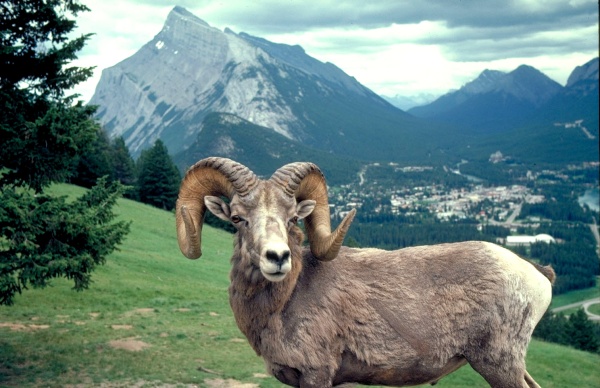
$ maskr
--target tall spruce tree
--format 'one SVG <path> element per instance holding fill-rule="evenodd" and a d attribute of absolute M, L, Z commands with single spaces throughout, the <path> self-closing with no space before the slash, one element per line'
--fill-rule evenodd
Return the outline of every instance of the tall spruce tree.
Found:
<path fill-rule="evenodd" d="M 116 137 L 111 144 L 111 154 L 113 170 L 113 179 L 118 181 L 127 186 L 133 186 L 136 180 L 135 173 L 135 164 L 124 141 L 123 137 Z"/>
<path fill-rule="evenodd" d="M 112 147 L 107 134 L 103 131 L 99 129 L 95 141 L 90 143 L 88 152 L 81 156 L 74 175 L 70 180 L 70 182 L 83 187 L 89 188 L 95 185 L 96 181 L 104 176 L 108 177 L 112 180 L 114 168 L 113 163 Z"/>
<path fill-rule="evenodd" d="M 137 172 L 138 170 L 137 189 L 140 201 L 166 210 L 173 210 L 178 193 L 181 176 L 177 168 L 169 155 L 166 147 L 161 140 L 157 140 L 151 149 L 143 151 L 138 160 Z"/>
<path fill-rule="evenodd" d="M 124 137 L 117 137 L 112 141 L 110 154 L 111 156 L 113 170 L 112 173 L 112 179 L 116 180 L 124 185 L 126 185 L 127 189 L 124 193 L 124 196 L 130 199 L 139 201 L 139 197 L 135 186 L 137 182 L 135 163 L 131 156 L 123 138 Z"/>
<path fill-rule="evenodd" d="M 66 96 L 66 91 L 90 76 L 93 69 L 69 66 L 90 36 L 69 37 L 76 25 L 73 18 L 89 8 L 73 0 L 0 0 L 0 304 L 13 304 L 15 295 L 30 286 L 45 287 L 52 278 L 63 277 L 73 280 L 75 290 L 88 288 L 91 273 L 122 240 L 128 231 L 129 225 L 123 222 L 114 222 L 112 207 L 122 191 L 123 186 L 103 180 L 83 196 L 71 202 L 62 197 L 55 197 L 44 191 L 51 183 L 63 181 L 72 174 L 82 154 L 89 151 L 88 145 L 96 141 L 99 130 L 98 124 L 90 118 L 95 109 L 76 101 L 77 95 Z"/>
<path fill-rule="evenodd" d="M 567 334 L 569 338 L 569 344 L 575 347 L 575 348 L 591 352 L 598 352 L 600 349 L 600 340 L 596 335 L 594 323 L 588 319 L 588 317 L 584 310 L 581 308 L 569 316 L 569 323 L 567 326 Z"/>

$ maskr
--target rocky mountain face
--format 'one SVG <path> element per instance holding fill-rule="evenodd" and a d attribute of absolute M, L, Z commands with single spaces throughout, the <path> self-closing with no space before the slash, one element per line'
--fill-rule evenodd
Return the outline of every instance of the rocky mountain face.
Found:
<path fill-rule="evenodd" d="M 530 107 L 528 114 L 516 125 L 506 125 L 507 121 L 514 118 L 509 111 L 504 111 L 505 121 L 499 121 L 503 114 L 497 111 L 499 123 L 505 123 L 506 127 L 481 137 L 465 153 L 466 158 L 475 157 L 474 152 L 491 153 L 501 149 L 504 155 L 509 155 L 520 161 L 527 161 L 531 163 L 554 164 L 566 164 L 575 161 L 597 161 L 599 156 L 598 141 L 600 137 L 599 128 L 598 57 L 574 69 L 565 87 L 561 87 L 558 91 L 544 94 L 543 83 L 535 83 L 529 86 L 529 90 L 534 90 L 542 84 L 542 90 L 538 92 L 543 98 L 538 103 L 537 107 Z M 527 89 L 522 95 L 535 98 Z M 535 72 L 529 70 L 535 77 Z M 486 99 L 483 94 L 480 99 Z"/>
<path fill-rule="evenodd" d="M 583 120 L 582 124 L 591 131 L 590 134 L 598 133 L 598 120 L 599 112 L 598 105 L 599 85 L 598 58 L 594 58 L 585 64 L 579 66 L 574 69 L 568 78 L 567 85 L 558 92 L 555 96 L 537 112 L 537 117 L 549 119 L 550 118 L 558 122 L 574 122 L 578 120 Z"/>
<path fill-rule="evenodd" d="M 302 137 L 301 127 L 288 106 L 277 102 L 283 98 L 269 79 L 255 69 L 274 61 L 269 55 L 230 32 L 224 33 L 210 26 L 181 7 L 175 7 L 169 15 L 162 30 L 133 56 L 104 71 L 90 104 L 99 105 L 98 117 L 111 134 L 124 137 L 132 152 L 136 153 L 152 144 L 158 138 L 164 138 L 171 152 L 177 152 L 196 137 L 204 113 L 212 110 L 235 113 L 258 124 L 266 126 L 290 138 Z"/>
<path fill-rule="evenodd" d="M 330 184 L 342 184 L 352 180 L 359 172 L 362 165 L 358 160 L 348 158 L 306 146 L 296 141 L 291 140 L 269 128 L 256 125 L 236 115 L 216 112 L 208 114 L 202 121 L 202 134 L 185 150 L 175 155 L 173 159 L 183 172 L 192 163 L 209 155 L 226 156 L 247 166 L 258 175 L 268 177 L 273 173 L 274 169 L 288 163 L 305 160 L 316 163 L 326 175 Z"/>
<path fill-rule="evenodd" d="M 104 71 L 90 103 L 99 106 L 96 116 L 111 136 L 123 136 L 134 158 L 161 138 L 182 170 L 204 156 L 213 155 L 237 158 L 258 171 L 270 171 L 292 160 L 319 160 L 326 169 L 336 168 L 337 174 L 355 173 L 363 161 L 395 162 L 411 164 L 451 163 L 466 157 L 487 157 L 501 146 L 524 160 L 532 155 L 529 149 L 533 141 L 541 156 L 544 147 L 551 151 L 546 158 L 551 162 L 556 148 L 578 150 L 581 160 L 587 160 L 597 152 L 597 140 L 589 152 L 590 137 L 574 142 L 552 123 L 583 120 L 591 137 L 598 131 L 598 58 L 575 69 L 566 87 L 562 87 L 532 67 L 522 66 L 509 73 L 487 70 L 458 90 L 447 94 L 427 105 L 410 109 L 409 114 L 395 107 L 332 64 L 321 62 L 307 55 L 301 47 L 275 43 L 244 33 L 216 29 L 182 8 L 176 6 L 170 13 L 161 31 L 134 55 Z M 548 125 L 557 134 L 547 137 Z M 514 148 L 513 144 L 523 144 L 522 149 Z"/>
<path fill-rule="evenodd" d="M 182 152 L 195 142 L 201 133 L 203 119 L 212 112 L 232 114 L 253 124 L 268 128 L 292 141 L 330 153 L 359 158 L 396 160 L 410 155 L 403 154 L 401 150 L 413 151 L 404 144 L 405 138 L 438 138 L 427 133 L 430 126 L 394 107 L 331 63 L 323 63 L 307 55 L 301 47 L 274 43 L 243 33 L 237 34 L 230 30 L 220 31 L 180 7 L 175 7 L 169 15 L 161 31 L 131 57 L 104 71 L 90 104 L 99 105 L 97 117 L 112 136 L 123 136 L 134 157 L 160 137 L 173 155 Z"/>
<path fill-rule="evenodd" d="M 599 58 L 594 58 L 585 64 L 581 66 L 577 66 L 573 71 L 568 78 L 566 86 L 568 88 L 574 87 L 577 83 L 590 81 L 594 81 L 598 82 L 599 78 Z"/>
<path fill-rule="evenodd" d="M 458 90 L 445 95 L 428 105 L 413 108 L 408 111 L 416 116 L 441 121 L 479 133 L 500 131 L 520 125 L 533 115 L 541 107 L 547 103 L 564 88 L 533 67 L 523 65 L 508 73 L 491 70 L 485 70 L 474 80 L 466 84 Z"/>

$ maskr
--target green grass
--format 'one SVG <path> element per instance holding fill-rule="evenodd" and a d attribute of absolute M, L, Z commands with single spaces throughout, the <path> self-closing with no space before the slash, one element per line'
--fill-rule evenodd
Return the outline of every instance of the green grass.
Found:
<path fill-rule="evenodd" d="M 94 281 L 89 290 L 78 292 L 71 290 L 72 284 L 62 279 L 54 280 L 52 287 L 42 290 L 29 290 L 17 297 L 13 307 L 0 306 L 0 387 L 63 387 L 68 385 L 113 387 L 170 385 L 204 387 L 209 379 L 233 379 L 263 387 L 283 387 L 274 378 L 264 376 L 264 363 L 254 353 L 237 328 L 228 303 L 227 287 L 232 241 L 230 234 L 205 226 L 203 237 L 203 257 L 195 262 L 183 258 L 177 246 L 173 214 L 127 200 L 120 200 L 116 210 L 124 220 L 132 220 L 131 232 L 124 243 L 93 276 Z M 534 340 L 529 349 L 528 370 L 543 387 L 598 387 L 600 356 Z M 440 381 L 438 387 L 487 387 L 483 379 L 467 366 Z M 61 194 L 80 195 L 82 190 L 72 186 L 60 185 L 54 189 Z M 118 345 L 146 345 L 142 350 L 134 351 L 114 348 Z"/>
<path fill-rule="evenodd" d="M 589 305 L 588 311 L 593 314 L 598 315 L 600 315 L 600 303 L 597 303 L 590 306 Z"/>
<path fill-rule="evenodd" d="M 598 278 L 596 283 L 596 287 L 589 288 L 580 290 L 572 291 L 559 295 L 554 296 L 551 304 L 550 308 L 555 308 L 578 302 L 586 300 L 600 297 L 600 278 Z"/>

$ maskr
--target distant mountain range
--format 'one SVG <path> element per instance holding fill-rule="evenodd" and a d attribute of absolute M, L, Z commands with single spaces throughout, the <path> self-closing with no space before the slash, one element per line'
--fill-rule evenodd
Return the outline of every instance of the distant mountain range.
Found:
<path fill-rule="evenodd" d="M 405 95 L 397 94 L 393 96 L 382 95 L 382 97 L 393 105 L 402 110 L 406 111 L 409 109 L 414 107 L 426 105 L 437 99 L 438 95 L 434 95 L 430 93 L 417 93 L 419 94 Z"/>
<path fill-rule="evenodd" d="M 494 137 L 525 126 L 555 129 L 554 122 L 584 119 L 586 125 L 594 108 L 596 125 L 590 127 L 591 134 L 596 137 L 594 148 L 597 156 L 597 103 L 589 109 L 594 96 L 598 99 L 598 59 L 575 69 L 566 87 L 562 87 L 532 67 L 522 66 L 509 73 L 488 70 L 459 90 L 445 95 L 426 105 L 404 112 L 356 81 L 333 64 L 321 62 L 307 55 L 301 47 L 275 43 L 243 33 L 215 29 L 183 8 L 175 7 L 170 13 L 161 31 L 135 54 L 114 66 L 104 70 L 90 103 L 98 106 L 97 117 L 111 136 L 123 136 L 134 157 L 161 138 L 182 169 L 204 156 L 217 155 L 238 158 L 259 173 L 272 171 L 281 164 L 296 160 L 317 160 L 338 174 L 359 168 L 360 161 L 396 162 L 406 164 L 430 164 L 451 162 L 466 157 L 483 157 L 494 145 Z M 576 159 L 592 157 L 588 141 Z M 544 109 L 553 106 L 554 110 L 546 116 Z M 530 152 L 522 152 L 522 156 L 525 162 Z M 520 152 L 514 147 L 506 152 Z M 510 148 L 510 142 L 502 146 Z"/>
<path fill-rule="evenodd" d="M 428 105 L 412 108 L 408 112 L 417 116 L 453 126 L 457 132 L 473 134 L 474 138 L 462 151 L 464 156 L 485 158 L 486 154 L 499 150 L 520 160 L 537 163 L 567 163 L 579 160 L 598 160 L 598 58 L 594 58 L 585 64 L 574 69 L 565 88 L 532 67 L 523 65 L 508 73 L 485 69 L 476 79 L 457 90 L 442 96 Z"/>
<path fill-rule="evenodd" d="M 470 129 L 480 133 L 488 133 L 496 131 L 502 131 L 519 125 L 532 116 L 537 110 L 560 92 L 562 86 L 534 68 L 526 65 L 522 65 L 509 73 L 491 70 L 485 70 L 474 80 L 468 83 L 458 90 L 442 96 L 430 104 L 410 109 L 408 112 L 416 116 L 435 120 Z"/>

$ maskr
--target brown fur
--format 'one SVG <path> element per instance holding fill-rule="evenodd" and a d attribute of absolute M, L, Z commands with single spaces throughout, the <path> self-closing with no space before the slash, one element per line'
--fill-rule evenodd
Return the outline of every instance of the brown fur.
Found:
<path fill-rule="evenodd" d="M 248 168 L 228 159 L 208 158 L 199 162 L 186 174 L 177 204 L 178 243 L 188 259 L 201 256 L 200 237 L 205 206 L 219 218 L 231 221 L 237 229 L 231 272 L 230 301 L 237 324 L 257 353 L 265 359 L 267 368 L 276 378 L 288 385 L 305 388 L 326 388 L 348 382 L 398 386 L 434 383 L 468 362 L 492 387 L 517 388 L 538 386 L 525 369 L 525 355 L 533 330 L 550 303 L 554 270 L 521 259 L 512 252 L 491 243 L 469 242 L 408 248 L 394 251 L 339 248 L 356 212 L 350 211 L 336 229 L 331 231 L 326 185 L 321 171 L 313 163 L 294 163 L 283 166 L 267 181 L 259 180 Z M 302 248 L 304 236 L 295 223 L 303 218 L 311 248 Z M 222 194 L 229 197 L 229 204 L 221 199 Z"/>
<path fill-rule="evenodd" d="M 409 248 L 392 252 L 372 249 L 343 249 L 334 261 L 322 262 L 315 259 L 309 251 L 300 249 L 301 232 L 295 227 L 290 243 L 294 265 L 291 273 L 281 283 L 271 283 L 260 277 L 248 276 L 247 262 L 236 248 L 232 263 L 230 302 L 238 325 L 256 352 L 264 358 L 271 373 L 285 384 L 303 387 L 324 387 L 350 382 L 399 386 L 433 383 L 468 362 L 495 387 L 526 387 L 533 379 L 525 372 L 524 361 L 527 346 L 535 324 L 533 305 L 539 303 L 533 296 L 519 302 L 512 292 L 527 292 L 528 285 L 506 271 L 490 253 L 488 243 L 472 242 Z M 541 305 L 536 310 L 545 310 L 547 306 Z"/>

